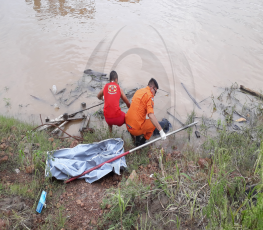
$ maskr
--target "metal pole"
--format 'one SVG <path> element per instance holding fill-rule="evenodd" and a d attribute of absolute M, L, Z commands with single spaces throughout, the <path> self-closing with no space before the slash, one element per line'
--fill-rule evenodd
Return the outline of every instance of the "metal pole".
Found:
<path fill-rule="evenodd" d="M 96 166 L 83 172 L 83 173 L 77 176 L 71 178 L 65 181 L 65 183 L 68 183 L 90 172 L 96 169 L 101 167 L 103 165 L 107 163 L 111 163 L 111 162 L 120 158 L 126 155 L 135 151 L 151 144 L 161 139 L 161 137 L 160 137 L 153 140 L 135 148 L 131 150 L 117 156 Z M 192 126 L 197 124 L 199 122 L 195 122 L 176 130 L 171 132 L 165 135 L 168 136 L 169 136 L 176 133 L 188 128 Z"/>
<path fill-rule="evenodd" d="M 70 113 L 69 117 L 75 116 L 76 114 L 90 109 L 103 104 L 105 103 L 103 101 L 102 103 L 95 105 L 85 109 L 79 111 L 71 114 Z"/>
<path fill-rule="evenodd" d="M 153 143 L 159 140 L 161 140 L 161 137 L 157 138 L 151 141 L 137 147 L 129 151 L 129 153 L 133 152 L 148 145 Z M 181 131 L 190 127 L 197 124 L 199 122 L 195 122 L 193 123 L 192 123 L 177 130 L 171 132 L 167 134 L 166 135 L 166 136 L 170 136 L 171 135 Z"/>

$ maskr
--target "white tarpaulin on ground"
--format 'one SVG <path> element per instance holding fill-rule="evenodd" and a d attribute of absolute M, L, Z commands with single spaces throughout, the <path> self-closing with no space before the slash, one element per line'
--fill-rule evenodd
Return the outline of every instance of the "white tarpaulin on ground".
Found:
<path fill-rule="evenodd" d="M 77 176 L 81 174 L 85 171 L 98 165 L 123 153 L 124 154 L 123 141 L 120 137 L 115 139 L 110 139 L 102 141 L 97 143 L 89 144 L 80 144 L 73 148 L 68 148 L 57 150 L 53 154 L 49 153 L 46 164 L 46 176 L 50 176 L 50 172 L 53 177 L 59 180 L 65 180 L 69 178 Z M 105 164 L 101 167 L 79 178 L 80 180 L 85 178 L 86 182 L 91 183 L 98 180 L 112 171 L 120 175 L 120 167 L 127 167 L 125 157 L 121 157 L 121 158 L 110 163 Z"/>

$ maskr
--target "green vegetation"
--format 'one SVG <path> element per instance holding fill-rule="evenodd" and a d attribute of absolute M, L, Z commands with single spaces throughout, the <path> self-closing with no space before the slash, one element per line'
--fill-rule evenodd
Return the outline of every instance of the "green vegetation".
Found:
<path fill-rule="evenodd" d="M 175 139 L 173 145 L 178 146 L 181 142 L 186 142 L 181 152 L 172 150 L 165 152 L 161 149 L 149 149 L 142 155 L 138 152 L 127 156 L 129 167 L 136 170 L 139 178 L 146 172 L 140 168 L 150 163 L 159 161 L 159 167 L 154 171 L 154 183 L 143 183 L 142 179 L 136 180 L 131 184 L 127 185 L 123 179 L 118 188 L 108 190 L 102 205 L 105 210 L 104 218 L 100 222 L 100 229 L 163 229 L 164 227 L 172 229 L 199 229 L 263 229 L 263 145 L 262 141 L 263 133 L 263 119 L 262 102 L 258 101 L 253 112 L 250 105 L 245 103 L 242 107 L 239 114 L 246 114 L 249 120 L 248 124 L 236 131 L 232 129 L 234 116 L 239 105 L 227 106 L 217 104 L 216 98 L 212 97 L 212 114 L 222 112 L 224 117 L 215 121 L 210 118 L 202 117 L 202 122 L 199 129 L 203 138 L 202 145 L 196 149 L 193 143 L 184 140 L 195 138 L 193 134 L 194 128 L 186 132 L 184 137 Z M 236 97 L 236 84 L 224 91 L 217 100 L 223 101 L 224 95 L 228 101 L 239 101 Z M 120 195 L 126 208 L 120 210 L 117 199 Z M 188 117 L 186 123 L 192 123 L 196 117 L 193 111 Z M 150 162 L 147 152 L 151 154 Z M 147 178 L 150 173 L 146 171 Z M 137 160 L 132 162 L 132 158 Z M 144 161 L 146 156 L 148 160 Z"/>
<path fill-rule="evenodd" d="M 32 132 L 32 125 L 21 122 L 13 118 L 7 118 L 3 116 L 0 116 L 0 136 L 2 137 L 1 144 L 4 144 L 1 154 L 8 156 L 8 160 L 0 164 L 0 172 L 10 172 L 15 173 L 14 170 L 18 169 L 21 171 L 29 171 L 31 178 L 24 181 L 16 181 L 13 183 L 3 183 L 6 179 L 2 176 L 2 181 L 0 185 L 0 195 L 6 196 L 7 195 L 18 195 L 27 199 L 33 203 L 32 209 L 21 212 L 13 210 L 12 214 L 8 216 L 4 216 L 4 219 L 10 224 L 8 225 L 16 228 L 14 229 L 22 228 L 26 229 L 26 220 L 35 213 L 35 210 L 38 203 L 41 192 L 44 190 L 48 193 L 52 192 L 58 196 L 48 197 L 47 202 L 53 203 L 58 197 L 64 189 L 64 185 L 60 182 L 54 181 L 44 177 L 45 164 L 46 156 L 46 152 L 54 150 L 57 146 L 61 146 L 62 144 L 69 145 L 68 143 L 64 143 L 59 140 L 50 140 L 47 134 L 43 132 Z M 44 224 L 38 225 L 42 229 L 56 229 L 52 223 L 66 223 L 62 216 L 62 211 L 56 208 Z M 44 209 L 42 212 L 44 216 L 48 211 Z"/>

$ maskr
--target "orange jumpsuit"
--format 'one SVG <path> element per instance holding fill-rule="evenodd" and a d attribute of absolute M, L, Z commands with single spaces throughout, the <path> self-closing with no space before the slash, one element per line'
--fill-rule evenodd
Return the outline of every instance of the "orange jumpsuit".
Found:
<path fill-rule="evenodd" d="M 125 120 L 127 129 L 131 134 L 135 136 L 144 135 L 144 138 L 148 140 L 152 135 L 155 129 L 155 127 L 149 119 L 146 119 L 146 115 L 151 114 L 149 113 L 154 113 L 153 107 L 154 107 L 153 95 L 151 91 L 149 86 L 145 87 L 147 88 L 144 88 L 137 90 L 132 99 L 132 101 L 129 109 L 125 116 Z"/>

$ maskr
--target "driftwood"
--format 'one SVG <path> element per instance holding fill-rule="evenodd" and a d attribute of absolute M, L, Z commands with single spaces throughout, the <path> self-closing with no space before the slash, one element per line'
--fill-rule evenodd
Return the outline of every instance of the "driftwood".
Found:
<path fill-rule="evenodd" d="M 82 132 L 87 128 L 88 123 L 90 119 L 90 115 L 87 114 L 87 115 L 83 120 L 80 126 L 80 127 L 79 131 Z"/>
<path fill-rule="evenodd" d="M 61 128 L 66 125 L 69 121 L 64 121 L 63 123 L 58 126 L 58 128 L 55 128 L 51 133 L 52 134 L 58 133 L 60 129 L 59 128 Z"/>
<path fill-rule="evenodd" d="M 65 119 L 61 119 L 56 121 L 52 120 L 47 123 L 56 123 L 66 121 L 70 121 L 81 120 L 85 118 L 83 116 L 79 116 L 77 117 L 69 118 Z"/>
<path fill-rule="evenodd" d="M 201 108 L 197 102 L 188 91 L 182 82 L 181 84 L 189 96 L 192 100 L 197 106 L 200 110 Z"/>
<path fill-rule="evenodd" d="M 56 124 L 60 122 L 62 121 L 60 121 L 63 116 L 64 115 L 60 115 L 60 116 L 54 119 L 55 120 L 50 120 L 50 122 L 55 122 Z M 44 125 L 40 127 L 36 130 L 39 131 L 41 131 L 46 129 L 51 126 L 47 125 Z"/>
<path fill-rule="evenodd" d="M 241 117 L 242 117 L 246 119 L 248 118 L 246 117 L 235 110 L 234 109 L 234 113 Z"/>
<path fill-rule="evenodd" d="M 263 99 L 263 95 L 261 93 L 257 92 L 245 87 L 242 85 L 240 85 L 240 89 L 252 95 L 261 98 L 259 99 Z"/>
<path fill-rule="evenodd" d="M 63 89 L 56 93 L 56 95 L 63 93 L 66 91 L 66 88 Z"/>
<path fill-rule="evenodd" d="M 31 97 L 37 100 L 48 104 L 48 102 L 42 99 L 32 95 L 30 95 Z"/>
<path fill-rule="evenodd" d="M 77 94 L 77 97 L 72 100 L 72 101 L 67 104 L 67 106 L 69 106 L 74 102 L 83 94 L 87 92 L 88 91 L 83 91 L 85 92 L 81 92 L 78 96 Z"/>
<path fill-rule="evenodd" d="M 88 69 L 84 71 L 84 73 L 92 77 L 92 80 L 99 82 L 101 82 L 103 80 L 109 80 L 108 76 L 107 78 L 106 75 L 106 74 L 99 72 L 94 71 L 90 69 Z"/>

